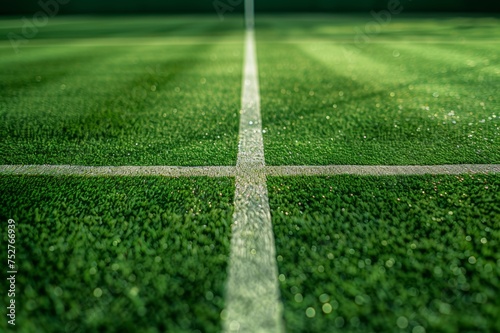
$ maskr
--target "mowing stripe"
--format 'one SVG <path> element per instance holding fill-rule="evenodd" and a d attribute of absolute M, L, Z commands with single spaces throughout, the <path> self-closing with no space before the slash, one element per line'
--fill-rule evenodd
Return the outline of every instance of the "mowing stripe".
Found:
<path fill-rule="evenodd" d="M 226 294 L 226 308 L 224 314 L 224 332 L 285 332 L 282 320 L 282 305 L 280 299 L 278 280 L 278 273 L 267 188 L 265 171 L 264 150 L 262 133 L 257 63 L 253 25 L 253 15 L 248 19 L 248 13 L 253 11 L 253 1 L 247 1 L 247 24 L 245 61 L 242 91 L 242 107 L 240 119 L 239 147 L 234 204 L 231 247 Z"/>
<path fill-rule="evenodd" d="M 144 38 L 108 37 L 97 40 L 95 39 L 80 39 L 75 41 L 74 39 L 58 39 L 57 41 L 46 39 L 38 39 L 22 46 L 23 48 L 56 47 L 66 47 L 70 44 L 71 47 L 87 47 L 102 46 L 106 47 L 113 46 L 164 46 L 177 45 L 230 44 L 241 44 L 241 41 L 237 39 L 232 40 L 232 35 L 226 40 L 214 37 L 206 36 L 202 39 L 195 37 L 187 37 L 180 39 L 175 37 L 151 38 Z M 379 39 L 375 40 L 371 40 L 368 44 L 453 44 L 467 45 L 470 44 L 499 44 L 500 41 L 488 39 L 478 40 L 448 40 L 435 39 L 425 39 L 403 40 L 399 41 Z M 289 39 L 263 39 L 258 42 L 262 44 L 319 44 L 323 43 L 356 44 L 360 44 L 350 39 L 332 39 L 318 38 L 304 39 L 287 37 Z M 13 47 L 9 41 L 0 41 L 0 49 L 8 49 Z"/>
<path fill-rule="evenodd" d="M 228 166 L 188 167 L 164 166 L 104 166 L 100 167 L 92 166 L 44 165 L 0 165 L 0 175 L 28 175 L 32 176 L 41 175 L 66 176 L 147 176 L 182 177 L 204 176 L 209 177 L 235 177 L 244 173 L 240 163 L 239 167 Z M 306 166 L 267 166 L 254 168 L 253 172 L 269 176 L 323 176 L 349 174 L 354 175 L 371 175 L 375 176 L 394 175 L 422 175 L 426 174 L 439 175 L 454 175 L 474 173 L 500 173 L 500 164 L 490 164 L 484 165 L 465 164 L 461 165 L 407 166 L 387 166 L 382 165 L 376 166 L 348 165 Z"/>

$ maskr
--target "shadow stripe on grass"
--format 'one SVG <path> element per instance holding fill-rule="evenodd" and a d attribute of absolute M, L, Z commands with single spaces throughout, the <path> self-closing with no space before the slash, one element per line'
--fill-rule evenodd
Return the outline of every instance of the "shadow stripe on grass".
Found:
<path fill-rule="evenodd" d="M 19 113 L 5 111 L 3 128 L 10 142 L 4 149 L 6 153 L 2 156 L 4 163 L 33 163 L 102 165 L 105 159 L 111 164 L 168 165 L 168 160 L 203 165 L 207 163 L 206 154 L 211 153 L 213 164 L 230 164 L 236 160 L 237 128 L 236 114 L 239 91 L 232 86 L 208 85 L 206 81 L 210 82 L 211 66 L 218 68 L 221 64 L 208 57 L 214 46 L 218 48 L 214 53 L 230 59 L 218 78 L 239 81 L 239 74 L 232 75 L 227 69 L 236 64 L 238 47 L 223 47 L 216 44 L 202 44 L 178 47 L 159 62 L 165 47 L 143 48 L 125 57 L 127 66 L 134 69 L 130 73 L 123 68 L 111 67 L 115 72 L 105 71 L 99 74 L 99 85 L 93 84 L 86 88 L 80 82 L 90 80 L 91 76 L 83 75 L 72 79 L 64 93 L 59 91 L 59 86 L 55 87 L 55 95 L 51 98 L 38 97 L 22 100 L 25 108 Z M 91 96 L 95 90 L 94 99 L 82 99 L 78 92 L 78 86 Z M 226 99 L 216 103 L 212 101 L 215 92 L 225 94 Z M 39 108 L 37 113 L 33 113 L 33 101 L 38 101 L 44 108 Z M 134 57 L 147 57 L 140 65 L 133 65 Z M 16 148 L 25 152 L 24 157 L 13 153 Z M 116 80 L 117 74 L 124 76 L 123 82 Z M 71 105 L 70 112 L 64 107 L 66 102 Z M 155 52 L 156 56 L 149 54 L 148 50 Z M 186 54 L 193 54 L 188 60 Z M 102 85 L 104 90 L 97 89 Z"/>

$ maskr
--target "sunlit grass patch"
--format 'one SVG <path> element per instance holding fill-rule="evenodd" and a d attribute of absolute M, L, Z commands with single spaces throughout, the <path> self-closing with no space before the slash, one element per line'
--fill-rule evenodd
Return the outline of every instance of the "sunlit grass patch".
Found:
<path fill-rule="evenodd" d="M 443 20 L 443 29 L 437 30 L 429 29 L 429 20 L 404 19 L 393 20 L 398 29 L 391 26 L 383 30 L 383 36 L 372 36 L 370 43 L 357 43 L 351 31 L 350 39 L 335 40 L 334 26 L 342 30 L 348 23 L 344 20 L 327 23 L 325 18 L 317 22 L 305 19 L 293 23 L 293 29 L 308 33 L 309 42 L 294 38 L 286 32 L 293 22 L 285 20 L 283 24 L 269 22 L 258 30 L 263 127 L 267 163 L 272 165 L 379 164 L 402 165 L 496 163 L 500 163 L 500 127 L 499 102 L 495 88 L 499 83 L 500 59 L 497 55 L 500 45 L 490 38 L 492 31 L 499 31 L 491 19 L 476 19 L 475 34 L 482 34 L 481 42 L 465 33 L 462 39 L 443 35 L 444 31 L 461 31 L 456 20 Z M 272 37 L 281 32 L 280 40 L 288 43 L 270 43 Z M 333 35 L 330 41 L 321 28 L 330 27 Z M 359 22 L 355 20 L 350 27 L 352 31 Z M 421 32 L 426 32 L 426 38 L 422 41 Z"/>
<path fill-rule="evenodd" d="M 202 25 L 211 37 L 210 41 L 188 39 L 186 43 L 161 44 L 162 39 L 150 40 L 150 44 L 137 44 L 140 39 L 108 44 L 102 42 L 112 33 L 103 28 L 104 37 L 86 26 L 81 22 L 82 34 L 87 36 L 87 45 L 79 45 L 82 35 L 70 42 L 57 42 L 57 38 L 37 41 L 35 47 L 28 47 L 17 55 L 8 49 L 0 49 L 0 53 L 6 55 L 0 61 L 2 76 L 0 95 L 0 129 L 2 133 L 0 164 L 68 164 L 91 165 L 232 165 L 236 163 L 243 45 L 241 40 L 234 41 L 235 28 L 224 30 L 224 24 L 218 22 Z M 173 30 L 172 36 L 182 36 L 182 30 L 192 31 L 194 22 L 188 20 Z M 143 21 L 137 34 L 149 36 L 150 30 L 159 26 Z M 115 32 L 122 21 L 115 19 L 104 26 Z M 94 24 L 98 25 L 103 19 L 96 19 Z"/>

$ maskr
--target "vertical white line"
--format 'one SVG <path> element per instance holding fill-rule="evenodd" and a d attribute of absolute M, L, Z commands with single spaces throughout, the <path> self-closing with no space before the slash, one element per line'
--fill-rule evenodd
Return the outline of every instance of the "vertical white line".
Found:
<path fill-rule="evenodd" d="M 239 150 L 237 163 L 237 167 L 247 168 L 251 166 L 253 168 L 261 168 L 265 166 L 264 150 L 260 110 L 259 86 L 254 31 L 250 28 L 246 33 L 246 43 L 245 62 L 242 89 L 242 108 L 240 112 L 240 117 Z"/>
<path fill-rule="evenodd" d="M 254 27 L 254 21 L 255 13 L 254 4 L 254 0 L 245 0 L 245 17 L 246 25 L 247 29 L 253 29 Z"/>
<path fill-rule="evenodd" d="M 226 294 L 226 309 L 224 317 L 224 332 L 285 332 L 282 320 L 282 305 L 280 299 L 275 247 L 266 182 L 264 152 L 260 108 L 259 86 L 254 32 L 253 27 L 253 1 L 246 1 L 246 20 L 247 24 L 245 61 L 242 94 L 242 107 L 240 119 L 239 148 L 234 205 L 230 262 Z"/>

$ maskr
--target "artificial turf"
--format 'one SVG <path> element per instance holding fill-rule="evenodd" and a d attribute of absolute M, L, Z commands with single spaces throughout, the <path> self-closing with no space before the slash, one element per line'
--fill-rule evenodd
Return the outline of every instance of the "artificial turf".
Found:
<path fill-rule="evenodd" d="M 50 29 L 42 30 L 37 38 L 15 53 L 4 40 L 0 49 L 0 71 L 2 78 L 0 85 L 0 129 L 3 137 L 0 143 L 0 164 L 67 164 L 90 165 L 232 165 L 236 163 L 238 134 L 243 37 L 240 20 L 227 20 L 222 23 L 216 20 L 172 19 L 166 18 L 161 19 L 135 18 L 101 18 L 71 21 L 63 18 L 64 24 L 55 19 Z M 130 20 L 131 24 L 127 30 L 123 28 Z"/>
<path fill-rule="evenodd" d="M 6 319 L 0 322 L 2 332 L 181 332 L 217 332 L 221 331 L 220 314 L 224 305 L 224 287 L 230 244 L 230 230 L 234 182 L 231 178 L 162 178 L 158 177 L 120 178 L 36 177 L 0 176 L 0 219 L 4 228 L 8 218 L 16 221 L 16 256 L 17 270 L 16 319 L 18 330 L 7 330 Z M 5 228 L 1 241 L 2 247 L 6 248 L 7 233 Z M 2 304 L 8 300 L 6 292 L 2 297 Z"/>
<path fill-rule="evenodd" d="M 241 41 L 243 22 L 242 17 L 227 15 L 223 23 L 209 15 L 128 15 L 124 16 L 114 15 L 111 16 L 59 16 L 51 19 L 48 24 L 38 29 L 29 41 L 21 44 L 20 53 L 15 54 L 20 55 L 25 47 L 36 46 L 52 41 L 52 45 L 58 40 L 72 41 L 79 40 L 108 41 L 112 38 L 134 39 L 138 42 L 149 41 L 153 38 L 157 41 L 179 39 L 183 40 L 193 38 L 200 40 L 216 40 L 222 36 L 232 37 L 232 41 Z M 0 46 L 8 48 L 12 51 L 8 33 L 14 33 L 21 36 L 23 32 L 22 28 L 25 23 L 22 19 L 15 17 L 1 17 L 0 32 L 0 41 L 5 41 L 9 43 Z"/>
<path fill-rule="evenodd" d="M 243 46 L 243 20 L 197 17 L 171 17 L 55 18 L 16 53 L 4 36 L 21 28 L 22 20 L 0 19 L 0 132 L 0 164 L 160 165 L 235 165 L 237 152 Z M 370 43 L 356 43 L 356 30 L 373 18 L 358 16 L 259 17 L 257 29 L 264 140 L 268 165 L 500 163 L 498 97 L 500 45 L 494 38 L 499 32 L 498 17 L 392 17 L 392 23 L 369 35 Z M 271 178 L 269 185 L 287 330 L 291 332 L 484 332 L 498 328 L 500 257 L 497 252 L 500 221 L 498 176 Z M 231 179 L 24 177 L 0 176 L 0 220 L 15 219 L 18 224 L 18 332 L 153 332 L 219 332 L 228 252 L 234 183 Z"/>
<path fill-rule="evenodd" d="M 369 18 L 332 16 L 313 17 L 263 17 L 257 23 L 257 34 L 266 163 L 271 165 L 378 164 L 396 165 L 500 163 L 500 121 L 498 91 L 500 80 L 500 45 L 494 37 L 500 33 L 499 19 L 494 17 L 470 17 L 460 18 L 448 16 L 431 17 L 393 17 L 390 24 L 379 26 L 379 33 L 369 33 L 360 38 L 355 31 L 363 31 Z"/>
<path fill-rule="evenodd" d="M 268 185 L 276 243 L 280 285 L 285 307 L 285 319 L 288 332 L 406 332 L 417 333 L 434 332 L 494 332 L 499 326 L 500 301 L 497 296 L 500 285 L 500 255 L 498 251 L 500 232 L 500 177 L 496 175 L 469 175 L 457 176 L 429 175 L 380 177 L 370 176 L 294 177 L 270 178 Z"/>

